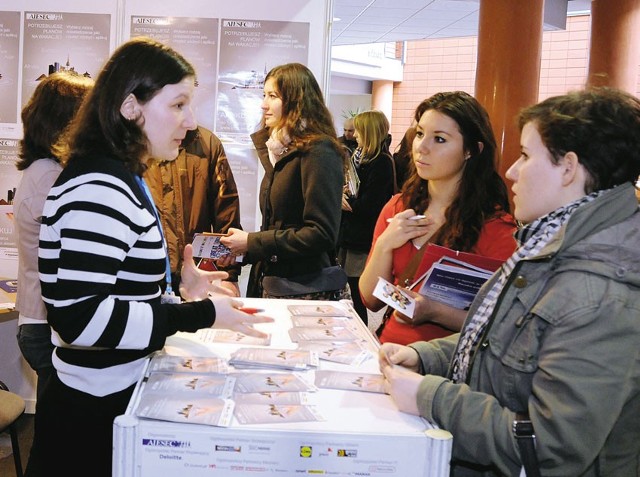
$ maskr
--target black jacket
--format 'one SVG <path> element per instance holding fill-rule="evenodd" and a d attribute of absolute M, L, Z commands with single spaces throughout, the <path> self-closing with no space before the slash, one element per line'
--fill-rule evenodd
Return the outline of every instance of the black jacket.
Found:
<path fill-rule="evenodd" d="M 268 128 L 251 135 L 265 173 L 261 184 L 259 201 L 262 214 L 261 231 L 248 234 L 248 249 L 244 262 L 260 265 L 262 274 L 283 277 L 290 277 L 314 272 L 331 265 L 336 249 L 341 216 L 341 202 L 343 182 L 343 157 L 330 140 L 320 140 L 309 145 L 305 151 L 290 147 L 273 167 L 270 161 L 265 143 L 269 137 Z M 248 289 L 252 289 L 252 282 L 260 275 L 252 271 Z"/>

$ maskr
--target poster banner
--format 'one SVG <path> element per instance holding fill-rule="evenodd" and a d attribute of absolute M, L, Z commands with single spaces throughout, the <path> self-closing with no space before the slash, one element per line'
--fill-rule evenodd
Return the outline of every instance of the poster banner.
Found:
<path fill-rule="evenodd" d="M 0 11 L 0 119 L 0 123 L 16 123 L 18 120 L 18 104 L 17 100 L 18 94 L 19 54 L 20 20 L 20 12 L 4 12 Z"/>
<path fill-rule="evenodd" d="M 56 12 L 41 12 L 27 11 L 24 16 L 23 66 L 22 75 L 22 105 L 26 104 L 36 87 L 39 80 L 56 71 L 69 70 L 85 76 L 95 78 L 110 53 L 110 14 L 100 14 Z"/>
<path fill-rule="evenodd" d="M 194 97 L 195 113 L 199 124 L 213 131 L 214 127 L 217 68 L 218 19 L 207 18 L 164 17 L 152 16 L 131 16 L 130 37 L 145 36 L 153 38 L 170 46 L 180 53 L 194 66 L 197 76 L 197 86 Z"/>
<path fill-rule="evenodd" d="M 309 36 L 309 23 L 295 22 L 240 20 L 223 19 L 221 29 L 216 132 L 222 135 L 230 133 L 250 134 L 256 130 L 259 125 L 262 112 L 260 106 L 262 99 L 264 79 L 269 70 L 275 66 L 291 62 L 308 63 Z"/>
<path fill-rule="evenodd" d="M 15 139 L 0 137 L 0 258 L 12 258 L 17 260 L 17 245 L 15 237 L 15 225 L 13 213 L 13 198 L 20 181 L 22 173 L 16 169 L 16 162 L 18 158 L 19 140 Z"/>

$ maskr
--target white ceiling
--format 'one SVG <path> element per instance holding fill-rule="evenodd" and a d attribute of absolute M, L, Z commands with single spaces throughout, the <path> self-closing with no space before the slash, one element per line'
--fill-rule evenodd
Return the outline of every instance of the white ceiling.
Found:
<path fill-rule="evenodd" d="M 437 38 L 477 35 L 480 0 L 334 0 L 332 39 L 332 46 Z M 568 0 L 568 14 L 590 10 L 591 0 Z"/>

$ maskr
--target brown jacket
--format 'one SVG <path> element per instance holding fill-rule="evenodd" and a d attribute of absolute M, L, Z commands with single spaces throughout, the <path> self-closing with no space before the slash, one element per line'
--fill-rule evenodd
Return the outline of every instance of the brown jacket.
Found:
<path fill-rule="evenodd" d="M 171 268 L 176 288 L 179 281 L 179 273 L 182 263 L 182 255 L 185 245 L 191 242 L 195 233 L 202 232 L 226 233 L 229 227 L 240 228 L 240 215 L 239 198 L 235 181 L 222 144 L 213 133 L 202 127 L 198 127 L 197 136 L 181 149 L 176 160 L 163 162 L 151 160 L 144 176 L 159 212 L 168 246 Z M 229 281 L 237 281 L 240 270 L 240 264 L 224 270 L 230 274 Z"/>

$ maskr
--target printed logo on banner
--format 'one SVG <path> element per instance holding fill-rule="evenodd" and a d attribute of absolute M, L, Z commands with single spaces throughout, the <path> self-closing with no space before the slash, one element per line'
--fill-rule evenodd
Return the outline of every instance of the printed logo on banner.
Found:
<path fill-rule="evenodd" d="M 63 20 L 62 14 L 56 13 L 25 13 L 25 18 L 28 20 L 32 20 L 53 21 L 58 21 Z"/>
<path fill-rule="evenodd" d="M 160 447 L 175 448 L 190 448 L 192 444 L 188 441 L 170 440 L 154 439 L 142 438 L 142 446 Z"/>
<path fill-rule="evenodd" d="M 223 27 L 249 28 L 261 28 L 261 22 L 257 21 L 235 20 L 223 20 Z"/>
<path fill-rule="evenodd" d="M 218 445 L 217 445 L 216 444 L 214 448 L 216 452 L 241 452 L 241 446 Z"/>
<path fill-rule="evenodd" d="M 358 453 L 357 454 L 357 450 L 353 449 L 338 449 L 337 452 L 337 456 L 340 457 L 349 457 L 356 458 Z"/>
<path fill-rule="evenodd" d="M 310 458 L 312 455 L 312 447 L 310 446 L 301 446 L 300 449 L 300 457 L 306 458 Z"/>

